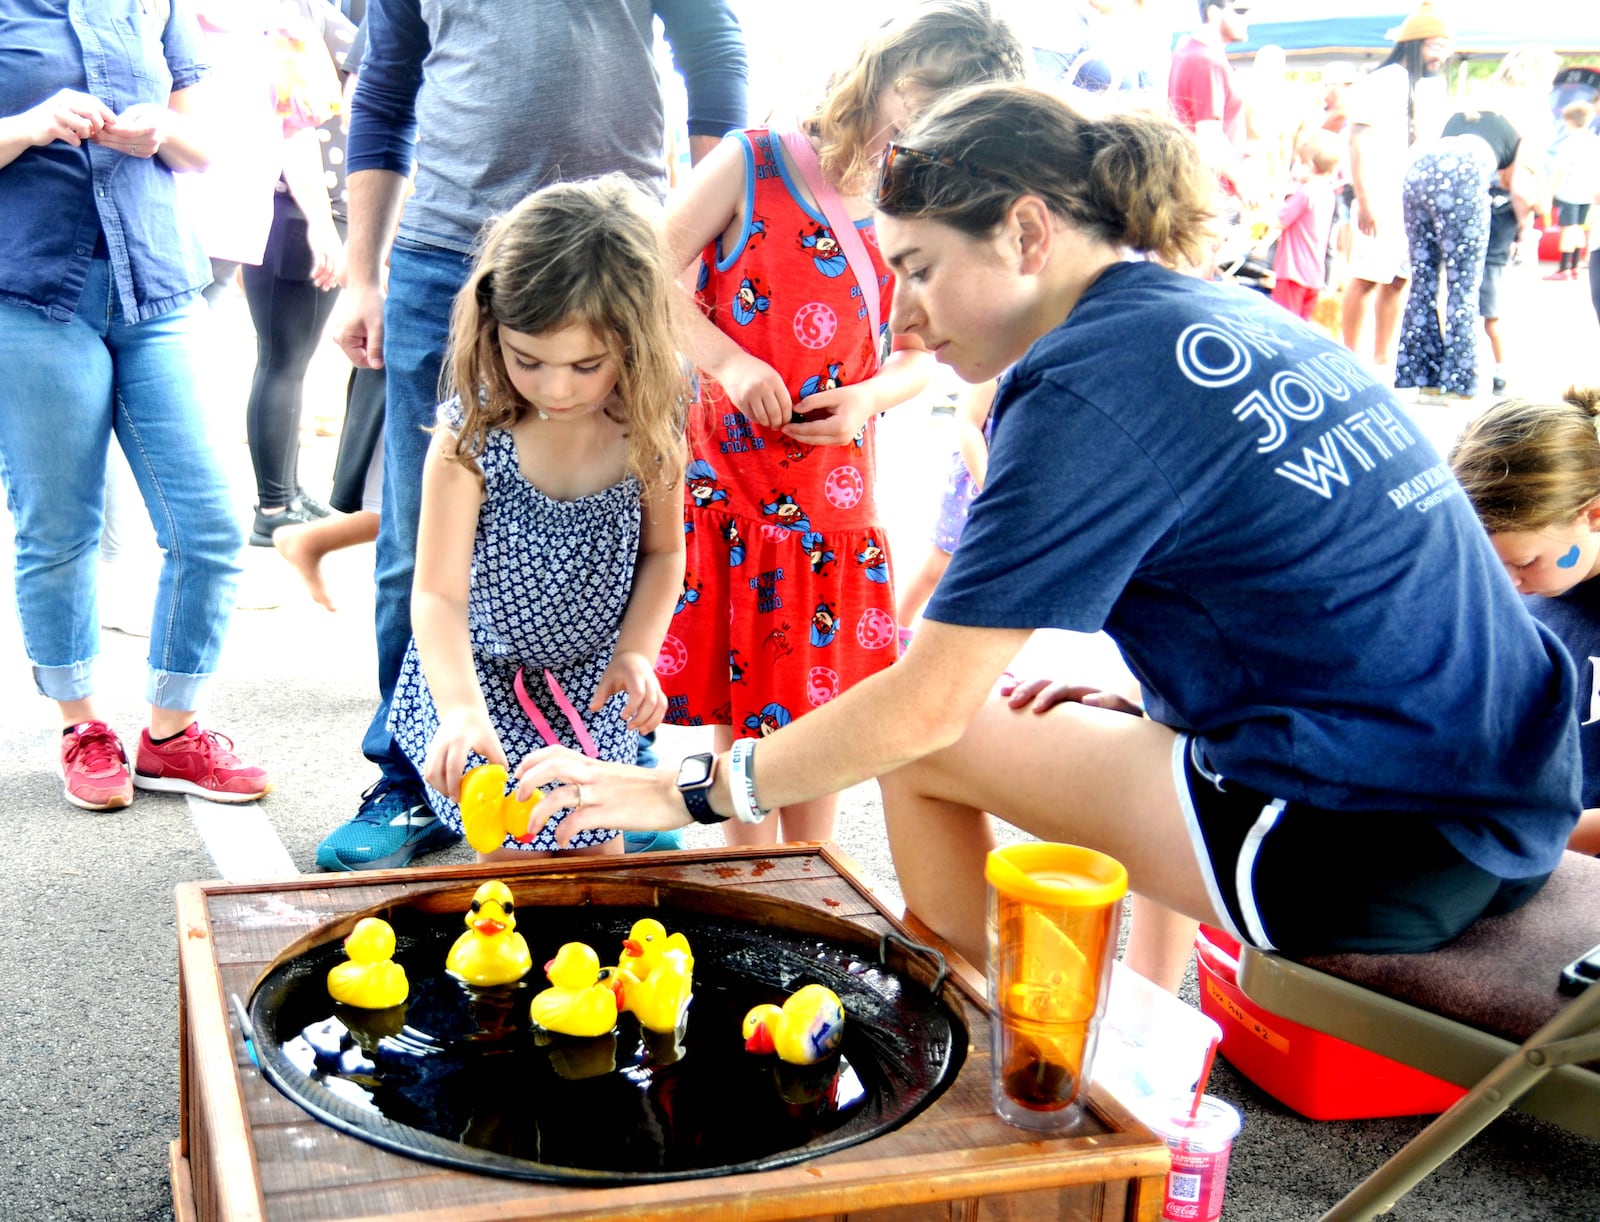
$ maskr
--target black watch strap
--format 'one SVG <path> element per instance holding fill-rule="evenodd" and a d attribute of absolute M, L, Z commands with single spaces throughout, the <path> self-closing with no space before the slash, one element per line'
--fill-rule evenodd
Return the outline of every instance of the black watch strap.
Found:
<path fill-rule="evenodd" d="M 697 822 L 703 824 L 718 824 L 727 821 L 728 816 L 720 815 L 713 810 L 710 801 L 710 785 L 700 788 L 680 788 L 679 792 L 692 818 Z"/>
<path fill-rule="evenodd" d="M 716 757 L 712 752 L 686 757 L 681 765 L 677 781 L 678 791 L 692 819 L 700 824 L 719 824 L 727 821 L 727 816 L 717 814 L 711 806 L 710 795 L 716 772 Z"/>

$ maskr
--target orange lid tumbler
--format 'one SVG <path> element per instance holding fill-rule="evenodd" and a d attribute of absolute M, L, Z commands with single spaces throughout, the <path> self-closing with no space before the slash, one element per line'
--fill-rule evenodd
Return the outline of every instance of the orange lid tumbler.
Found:
<path fill-rule="evenodd" d="M 1008 1123 L 1038 1132 L 1063 1132 L 1078 1122 L 1080 1094 L 1088 1079 L 1096 1036 L 1105 1005 L 1127 883 L 1126 868 L 1108 855 L 1078 846 L 1036 842 L 1007 846 L 989 852 L 984 870 L 988 884 L 987 965 L 988 998 L 992 1014 L 992 1099 L 997 1114 Z"/>

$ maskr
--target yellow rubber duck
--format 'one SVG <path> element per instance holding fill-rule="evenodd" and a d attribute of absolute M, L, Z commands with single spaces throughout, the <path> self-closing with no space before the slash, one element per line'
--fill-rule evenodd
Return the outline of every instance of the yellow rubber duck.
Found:
<path fill-rule="evenodd" d="M 812 1065 L 824 1060 L 838 1050 L 843 1041 L 845 1013 L 839 998 L 833 991 L 819 984 L 811 984 L 803 987 L 788 998 L 781 1008 L 771 1004 L 758 1005 L 748 1012 L 742 1025 L 747 1051 L 763 1054 L 776 1053 L 783 1062 L 794 1065 Z"/>
<path fill-rule="evenodd" d="M 571 942 L 562 945 L 544 969 L 552 985 L 533 997 L 530 1014 L 534 1024 L 551 1031 L 576 1037 L 597 1037 L 609 1033 L 616 1025 L 618 1014 L 618 991 L 615 973 L 609 970 L 602 972 L 598 955 L 585 943 Z"/>
<path fill-rule="evenodd" d="M 647 977 L 665 958 L 676 957 L 685 960 L 692 971 L 693 957 L 686 936 L 680 932 L 669 935 L 661 922 L 653 918 L 643 918 L 635 922 L 623 944 L 623 951 L 618 964 L 619 971 L 625 971 L 641 980 Z"/>
<path fill-rule="evenodd" d="M 344 950 L 349 959 L 332 967 L 328 976 L 328 990 L 334 1001 L 364 1009 L 379 1010 L 401 1005 L 408 997 L 409 985 L 404 969 L 392 959 L 396 943 L 392 926 L 378 917 L 367 917 L 358 921 L 344 941 Z"/>
<path fill-rule="evenodd" d="M 642 918 L 632 926 L 617 969 L 623 1009 L 632 1013 L 646 1030 L 664 1034 L 676 1032 L 682 1022 L 692 995 L 693 956 L 683 932 L 668 935 L 664 926 L 653 918 Z"/>
<path fill-rule="evenodd" d="M 488 853 L 502 847 L 507 834 L 519 843 L 529 843 L 536 835 L 530 828 L 531 813 L 542 797 L 537 792 L 528 799 L 519 800 L 506 792 L 508 777 L 506 769 L 498 764 L 483 764 L 471 769 L 463 776 L 459 803 L 465 836 L 471 846 L 480 853 Z"/>
<path fill-rule="evenodd" d="M 521 979 L 532 967 L 532 957 L 524 938 L 515 931 L 514 902 L 509 888 L 500 880 L 491 880 L 478 887 L 464 920 L 468 928 L 451 947 L 446 960 L 447 971 L 473 985 L 487 986 L 511 983 Z"/>

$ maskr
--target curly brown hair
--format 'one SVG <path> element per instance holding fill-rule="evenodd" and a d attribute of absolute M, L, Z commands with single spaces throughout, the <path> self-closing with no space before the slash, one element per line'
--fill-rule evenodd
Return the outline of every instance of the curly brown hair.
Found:
<path fill-rule="evenodd" d="M 1450 463 L 1487 532 L 1535 531 L 1572 522 L 1600 493 L 1600 388 L 1583 388 L 1570 386 L 1558 403 L 1510 399 L 1494 404 L 1469 424 L 1450 451 Z"/>
<path fill-rule="evenodd" d="M 683 425 L 690 396 L 689 375 L 676 341 L 678 297 L 657 226 L 658 205 L 627 178 L 615 174 L 582 181 L 556 184 L 534 192 L 488 226 L 482 248 L 453 306 L 443 383 L 444 397 L 458 396 L 464 420 L 449 457 L 475 471 L 490 429 L 509 427 L 530 407 L 512 384 L 499 346 L 499 328 L 536 335 L 576 324 L 590 326 L 618 368 L 616 419 L 627 435 L 627 469 L 647 490 L 675 483 L 683 468 Z"/>

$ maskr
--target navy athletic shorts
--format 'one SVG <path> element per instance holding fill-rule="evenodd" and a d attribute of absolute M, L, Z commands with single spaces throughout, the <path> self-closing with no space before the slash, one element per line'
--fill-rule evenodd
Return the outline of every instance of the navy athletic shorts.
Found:
<path fill-rule="evenodd" d="M 1509 912 L 1533 896 L 1549 875 L 1504 880 L 1465 859 L 1427 818 L 1414 812 L 1330 811 L 1285 801 L 1215 773 L 1205 762 L 1201 746 L 1189 735 L 1179 735 L 1173 756 L 1174 774 L 1189 830 L 1215 908 L 1229 918 L 1229 933 L 1251 946 L 1298 955 L 1343 952 L 1387 953 L 1428 951 L 1452 941 L 1480 916 Z"/>

